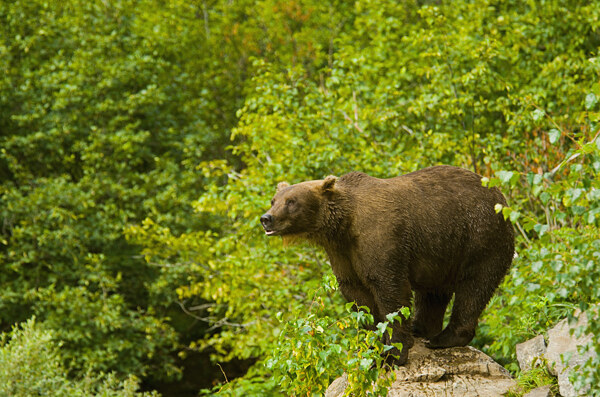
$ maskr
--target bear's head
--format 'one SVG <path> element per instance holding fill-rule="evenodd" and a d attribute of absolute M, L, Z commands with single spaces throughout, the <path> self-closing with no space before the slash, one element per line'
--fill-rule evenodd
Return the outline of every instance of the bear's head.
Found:
<path fill-rule="evenodd" d="M 268 236 L 278 235 L 284 237 L 309 235 L 318 231 L 322 224 L 322 211 L 334 194 L 337 177 L 329 176 L 322 180 L 309 181 L 292 185 L 282 182 L 278 184 L 276 193 L 271 202 L 271 207 L 259 220 Z"/>

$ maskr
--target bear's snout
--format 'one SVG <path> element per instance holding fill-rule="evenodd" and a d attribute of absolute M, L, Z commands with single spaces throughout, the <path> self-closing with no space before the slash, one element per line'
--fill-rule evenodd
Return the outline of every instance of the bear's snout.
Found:
<path fill-rule="evenodd" d="M 273 224 L 273 216 L 267 213 L 262 216 L 261 215 L 260 221 L 264 229 L 266 234 L 270 235 L 274 233 L 276 231 L 272 230 Z"/>

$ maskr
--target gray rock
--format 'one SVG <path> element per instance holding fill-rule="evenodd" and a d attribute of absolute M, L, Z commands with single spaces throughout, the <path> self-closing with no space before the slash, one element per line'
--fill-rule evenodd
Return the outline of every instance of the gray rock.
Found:
<path fill-rule="evenodd" d="M 544 385 L 546 386 L 539 387 L 530 391 L 522 397 L 552 397 L 551 386 L 549 385 Z"/>
<path fill-rule="evenodd" d="M 549 342 L 545 356 L 547 360 L 548 370 L 554 375 L 558 377 L 559 388 L 560 394 L 564 397 L 574 397 L 580 395 L 585 395 L 589 387 L 577 393 L 572 385 L 569 381 L 569 375 L 575 366 L 583 364 L 586 360 L 592 356 L 593 352 L 588 352 L 582 356 L 577 352 L 577 347 L 587 344 L 594 337 L 590 334 L 586 335 L 576 336 L 576 331 L 572 336 L 570 330 L 587 326 L 587 316 L 584 314 L 578 316 L 578 320 L 576 324 L 570 325 L 567 319 L 560 321 L 555 327 L 548 331 L 548 338 Z M 570 356 L 567 366 L 564 364 L 561 356 Z"/>
<path fill-rule="evenodd" d="M 345 372 L 342 376 L 334 380 L 328 388 L 325 393 L 325 397 L 332 397 L 343 396 L 345 390 L 347 386 L 348 382 L 347 374 Z"/>
<path fill-rule="evenodd" d="M 516 353 L 519 364 L 521 371 L 526 372 L 532 369 L 532 363 L 536 360 L 543 358 L 546 351 L 546 347 L 543 335 L 539 335 L 534 338 L 522 343 L 516 345 Z"/>
<path fill-rule="evenodd" d="M 485 354 L 471 347 L 459 347 L 446 349 L 432 350 L 425 347 L 422 341 L 417 339 L 409 352 L 409 357 L 406 365 L 396 370 L 396 380 L 389 391 L 388 397 L 420 397 L 435 396 L 494 397 L 503 395 L 516 386 L 516 382 L 512 379 L 508 371 L 498 364 Z M 326 397 L 335 397 L 342 396 L 347 384 L 347 379 L 345 375 L 333 382 L 326 392 Z"/>

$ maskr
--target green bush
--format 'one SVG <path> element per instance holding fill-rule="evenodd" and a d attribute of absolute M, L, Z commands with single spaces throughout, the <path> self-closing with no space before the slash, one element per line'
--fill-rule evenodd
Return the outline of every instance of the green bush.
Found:
<path fill-rule="evenodd" d="M 15 328 L 11 333 L 3 333 L 0 342 L 0 396 L 13 397 L 54 396 L 67 396 L 130 397 L 159 396 L 155 393 L 144 393 L 138 392 L 139 382 L 134 376 L 122 381 L 118 380 L 113 374 L 101 374 L 95 375 L 89 371 L 84 378 L 72 379 L 68 377 L 60 355 L 60 349 L 61 343 L 56 341 L 51 331 L 43 329 L 33 318 Z"/>
<path fill-rule="evenodd" d="M 309 314 L 292 320 L 285 321 L 277 342 L 277 347 L 265 364 L 267 370 L 272 371 L 281 391 L 289 395 L 322 395 L 333 380 L 346 372 L 348 383 L 345 395 L 384 396 L 395 379 L 395 374 L 384 361 L 393 347 L 402 349 L 401 342 L 392 346 L 383 344 L 383 335 L 391 336 L 392 328 L 388 325 L 394 321 L 402 321 L 402 317 L 397 313 L 389 313 L 386 322 L 375 324 L 368 308 L 362 307 L 358 311 L 355 303 L 350 302 L 345 305 L 346 313 L 337 313 L 331 317 L 327 315 L 323 297 L 319 296 L 320 288 L 313 298 Z M 327 273 L 322 282 L 323 290 L 331 292 L 337 291 L 337 284 L 332 273 Z M 402 315 L 407 318 L 409 314 L 408 309 L 404 308 Z M 283 313 L 278 313 L 277 317 L 283 319 Z"/>

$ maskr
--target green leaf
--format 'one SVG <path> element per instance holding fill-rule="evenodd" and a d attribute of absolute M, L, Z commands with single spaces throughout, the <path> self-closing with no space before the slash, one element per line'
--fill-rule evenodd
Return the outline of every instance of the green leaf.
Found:
<path fill-rule="evenodd" d="M 536 261 L 531 264 L 531 268 L 533 272 L 537 272 L 542 268 L 543 264 L 543 262 L 541 261 Z"/>
<path fill-rule="evenodd" d="M 597 102 L 597 98 L 595 94 L 594 93 L 590 93 L 586 95 L 585 100 L 585 106 L 586 110 L 590 110 L 595 106 Z"/>
<path fill-rule="evenodd" d="M 400 309 L 400 312 L 404 318 L 409 318 L 411 311 L 411 309 L 409 307 L 405 306 Z"/>
<path fill-rule="evenodd" d="M 535 109 L 531 114 L 532 117 L 535 122 L 536 120 L 536 122 L 544 118 L 545 114 L 545 113 L 543 110 L 539 109 Z"/>
<path fill-rule="evenodd" d="M 540 194 L 540 199 L 541 201 L 544 205 L 548 203 L 548 202 L 551 198 L 551 195 L 547 192 L 545 191 Z"/>
<path fill-rule="evenodd" d="M 388 326 L 389 323 L 387 322 L 381 322 L 377 324 L 378 334 L 383 335 Z"/>
<path fill-rule="evenodd" d="M 373 362 L 373 360 L 371 359 L 365 358 L 360 360 L 360 369 L 364 371 L 369 369 L 371 366 Z"/>
<path fill-rule="evenodd" d="M 548 134 L 550 143 L 552 144 L 556 143 L 559 139 L 561 135 L 561 133 L 559 130 L 555 129 L 551 129 Z"/>
<path fill-rule="evenodd" d="M 334 344 L 330 346 L 330 348 L 334 353 L 339 355 L 342 351 L 342 347 L 338 344 Z"/>
<path fill-rule="evenodd" d="M 389 322 L 394 322 L 395 318 L 400 314 L 396 311 L 396 312 L 387 313 L 386 318 Z"/>
<path fill-rule="evenodd" d="M 500 179 L 502 183 L 507 184 L 513 185 L 518 181 L 519 177 L 519 173 L 512 171 L 496 171 L 496 176 Z"/>

